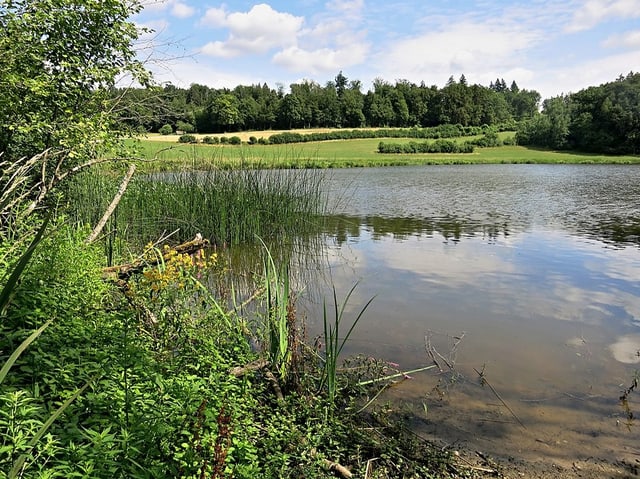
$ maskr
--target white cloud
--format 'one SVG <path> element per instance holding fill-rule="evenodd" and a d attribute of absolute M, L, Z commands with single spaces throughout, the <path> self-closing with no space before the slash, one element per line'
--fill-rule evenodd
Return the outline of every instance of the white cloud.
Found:
<path fill-rule="evenodd" d="M 277 53 L 273 58 L 274 63 L 289 70 L 299 72 L 309 72 L 313 74 L 328 72 L 334 72 L 338 70 L 352 65 L 361 63 L 365 60 L 368 49 L 367 44 L 362 43 L 351 45 L 347 47 L 338 49 L 324 48 L 313 50 L 308 50 L 302 49 L 296 46 L 292 46 Z"/>
<path fill-rule="evenodd" d="M 187 4 L 178 0 L 147 0 L 142 2 L 145 13 L 157 13 L 169 10 L 171 15 L 178 18 L 187 18 L 191 16 L 195 13 L 195 9 Z"/>
<path fill-rule="evenodd" d="M 195 13 L 195 9 L 184 3 L 180 2 L 175 2 L 172 7 L 171 12 L 172 15 L 179 18 L 189 18 Z"/>
<path fill-rule="evenodd" d="M 640 57 L 636 51 L 629 51 L 624 53 L 591 60 L 561 68 L 536 71 L 534 78 L 528 87 L 539 91 L 544 99 L 564 93 L 573 93 L 590 86 L 594 86 L 613 81 L 621 74 L 625 75 L 630 71 L 640 71 Z"/>
<path fill-rule="evenodd" d="M 565 30 L 568 32 L 576 32 L 590 29 L 604 21 L 615 18 L 635 18 L 640 17 L 640 0 L 590 0 L 583 3 L 579 9 L 575 12 L 571 21 Z"/>
<path fill-rule="evenodd" d="M 201 19 L 200 24 L 215 27 L 224 27 L 227 17 L 227 13 L 224 8 L 209 8 L 205 13 L 204 17 Z"/>
<path fill-rule="evenodd" d="M 621 34 L 612 35 L 603 42 L 603 46 L 610 48 L 623 47 L 623 48 L 640 49 L 640 30 L 635 30 L 637 31 L 632 31 Z"/>
<path fill-rule="evenodd" d="M 464 73 L 469 81 L 473 81 L 491 71 L 499 71 L 501 78 L 506 70 L 527 71 L 520 66 L 520 52 L 530 47 L 542 38 L 541 34 L 533 30 L 525 30 L 516 25 L 493 23 L 465 22 L 447 26 L 446 29 L 426 33 L 392 43 L 388 49 L 380 54 L 377 60 L 377 65 L 383 78 L 396 78 L 398 72 L 403 72 L 410 80 L 419 81 L 423 79 L 443 83 L 449 76 Z M 492 78 L 481 78 L 485 81 Z"/>
<path fill-rule="evenodd" d="M 166 31 L 169 27 L 169 22 L 166 20 L 151 20 L 144 23 L 136 23 L 136 26 L 139 31 L 142 31 L 138 39 L 139 41 L 144 42 L 155 40 L 159 35 Z"/>
<path fill-rule="evenodd" d="M 265 53 L 274 48 L 285 48 L 294 45 L 304 23 L 304 18 L 277 11 L 267 4 L 254 5 L 248 12 L 237 12 L 226 14 L 215 9 L 207 11 L 203 21 L 225 27 L 229 29 L 229 37 L 224 42 L 218 41 L 208 43 L 202 48 L 202 52 L 209 55 L 227 58 L 254 53 Z"/>
<path fill-rule="evenodd" d="M 255 72 L 245 74 L 226 71 L 204 63 L 200 63 L 188 58 L 179 60 L 160 65 L 150 65 L 155 80 L 160 83 L 164 83 L 169 82 L 180 87 L 187 88 L 193 83 L 209 86 L 215 88 L 234 88 L 239 85 L 249 85 L 257 82 L 261 83 L 270 81 L 270 78 L 265 78 Z"/>

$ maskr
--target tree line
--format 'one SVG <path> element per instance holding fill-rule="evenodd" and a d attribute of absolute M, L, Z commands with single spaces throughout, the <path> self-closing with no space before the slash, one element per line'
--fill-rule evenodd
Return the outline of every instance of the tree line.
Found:
<path fill-rule="evenodd" d="M 589 152 L 611 154 L 640 154 L 640 73 L 631 72 L 625 76 L 620 75 L 615 81 L 587 88 L 573 94 L 557 96 L 543 101 L 541 113 L 520 124 L 516 137 L 518 144 L 557 149 L 573 149 Z"/>
<path fill-rule="evenodd" d="M 158 88 L 116 90 L 112 93 L 120 98 L 120 119 L 130 126 L 142 131 L 157 132 L 168 125 L 174 131 L 209 133 L 218 133 L 252 130 L 308 128 L 413 127 L 428 127 L 446 124 L 459 124 L 463 126 L 495 125 L 531 119 L 538 113 L 540 94 L 533 90 L 520 89 L 514 80 L 509 87 L 503 79 L 498 79 L 488 87 L 468 84 L 463 74 L 457 82 L 452 76 L 443 88 L 399 80 L 392 84 L 381 79 L 374 80 L 373 88 L 364 93 L 360 80 L 349 80 L 342 72 L 323 86 L 312 80 L 291 84 L 288 93 L 282 84 L 273 89 L 266 84 L 217 89 L 195 83 L 185 89 L 169 84 Z"/>

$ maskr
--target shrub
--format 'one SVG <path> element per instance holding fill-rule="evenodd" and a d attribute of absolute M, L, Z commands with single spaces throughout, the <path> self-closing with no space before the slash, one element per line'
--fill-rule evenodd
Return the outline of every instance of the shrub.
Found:
<path fill-rule="evenodd" d="M 219 140 L 218 137 L 217 137 L 206 136 L 202 138 L 202 143 L 207 144 L 219 144 Z"/>
<path fill-rule="evenodd" d="M 223 136 L 219 138 L 220 143 L 225 144 L 229 143 L 229 138 L 225 136 Z"/>
<path fill-rule="evenodd" d="M 159 133 L 162 135 L 169 135 L 173 133 L 173 129 L 171 125 L 167 124 L 165 124 L 159 129 Z"/>
<path fill-rule="evenodd" d="M 253 145 L 257 143 L 258 141 L 256 137 L 254 136 L 250 136 L 248 142 L 248 144 Z"/>
<path fill-rule="evenodd" d="M 196 137 L 194 135 L 188 134 L 184 134 L 179 137 L 178 142 L 181 143 L 191 143 L 193 144 L 198 142 Z"/>
<path fill-rule="evenodd" d="M 192 133 L 196 130 L 195 129 L 193 125 L 189 123 L 182 121 L 178 121 L 176 125 L 177 130 L 187 134 Z"/>
<path fill-rule="evenodd" d="M 258 144 L 265 145 L 266 145 L 270 144 L 269 139 L 262 137 L 261 136 L 258 140 Z"/>
<path fill-rule="evenodd" d="M 233 136 L 229 138 L 229 144 L 234 145 L 240 145 L 242 142 L 240 137 L 236 136 Z"/>

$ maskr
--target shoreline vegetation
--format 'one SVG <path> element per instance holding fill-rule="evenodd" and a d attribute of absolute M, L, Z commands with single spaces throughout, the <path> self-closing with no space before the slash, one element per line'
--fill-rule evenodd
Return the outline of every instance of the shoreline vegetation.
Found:
<path fill-rule="evenodd" d="M 608 155 L 565 150 L 555 150 L 522 146 L 511 144 L 515 131 L 497 132 L 497 138 L 504 145 L 489 147 L 475 147 L 472 153 L 404 153 L 384 154 L 377 152 L 381 138 L 335 140 L 282 144 L 247 144 L 250 138 L 267 138 L 273 134 L 282 134 L 286 131 L 262 131 L 234 133 L 241 140 L 241 144 L 190 144 L 178 143 L 179 135 L 168 135 L 150 134 L 129 141 L 140 159 L 139 166 L 143 171 L 163 171 L 213 167 L 226 169 L 241 168 L 334 168 L 464 164 L 640 164 L 640 155 Z M 416 142 L 416 138 L 399 138 L 395 137 L 381 140 L 390 143 L 404 145 Z M 483 135 L 450 138 L 460 144 L 481 139 Z M 336 130 L 324 129 L 292 130 L 295 134 L 324 133 Z M 223 138 L 224 134 L 214 135 L 193 135 L 200 141 L 206 137 Z"/>
<path fill-rule="evenodd" d="M 391 362 L 356 356 L 343 364 L 339 351 L 369 304 L 355 305 L 361 314 L 343 318 L 351 292 L 335 292 L 324 307 L 325 338 L 309 339 L 296 312 L 287 253 L 265 247 L 253 269 L 233 271 L 222 257 L 236 246 L 263 242 L 291 248 L 314 219 L 319 200 L 314 174 L 300 175 L 295 182 L 249 170 L 477 163 L 640 163 L 639 156 L 613 157 L 524 148 L 507 139 L 515 134 L 498 126 L 512 123 L 528 144 L 563 149 L 579 147 L 593 151 L 638 152 L 637 118 L 640 75 L 630 74 L 595 92 L 545 101 L 539 111 L 540 95 L 499 79 L 485 87 L 451 77 L 444 88 L 380 80 L 364 95 L 361 82 L 340 75 L 323 87 L 313 81 L 290 85 L 290 93 L 259 84 L 224 90 L 194 84 L 188 89 L 156 85 L 135 48 L 143 32 L 131 19 L 145 7 L 139 1 L 83 2 L 44 0 L 37 2 L 5 2 L 0 12 L 3 77 L 0 89 L 0 479 L 91 477 L 96 479 L 237 478 L 456 478 L 503 474 L 491 460 L 467 460 L 449 445 L 442 447 L 416 436 L 401 405 L 375 403 L 380 394 L 407 373 Z M 213 132 L 306 125 L 353 127 L 391 125 L 410 131 L 418 123 L 439 130 L 441 136 L 393 138 L 395 154 L 378 154 L 381 137 L 288 144 L 291 132 L 281 132 L 279 145 L 260 140 L 259 132 L 209 136 L 211 144 L 179 144 L 172 135 L 131 138 L 142 132 Z M 439 151 L 474 141 L 474 153 L 404 153 L 432 148 L 412 146 L 410 141 L 441 141 Z M 180 249 L 185 240 L 215 242 L 218 249 Z M 127 78 L 141 88 L 116 88 L 120 78 Z M 240 294 L 234 280 L 254 287 Z M 174 178 L 152 177 L 163 170 L 174 173 Z M 212 173 L 205 184 L 196 169 Z M 593 97 L 607 99 L 606 110 Z"/>

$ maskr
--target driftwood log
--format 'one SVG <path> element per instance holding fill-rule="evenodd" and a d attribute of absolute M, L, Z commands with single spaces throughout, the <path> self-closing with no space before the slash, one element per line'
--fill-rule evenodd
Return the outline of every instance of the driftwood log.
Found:
<path fill-rule="evenodd" d="M 118 280 L 128 280 L 133 274 L 140 273 L 147 267 L 157 265 L 161 262 L 160 258 L 152 260 L 137 260 L 131 263 L 108 267 L 103 269 L 103 274 L 108 277 Z M 192 254 L 209 246 L 209 241 L 205 239 L 198 238 L 184 243 L 171 248 L 180 254 Z M 163 260 L 169 259 L 167 254 L 163 252 L 162 255 Z"/>

